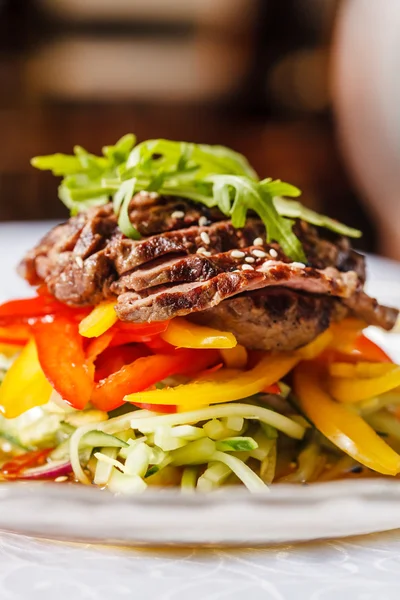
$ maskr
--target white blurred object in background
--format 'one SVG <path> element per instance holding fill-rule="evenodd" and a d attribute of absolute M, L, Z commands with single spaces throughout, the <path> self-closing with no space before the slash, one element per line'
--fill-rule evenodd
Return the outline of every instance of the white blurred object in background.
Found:
<path fill-rule="evenodd" d="M 400 0 L 344 0 L 338 14 L 333 53 L 333 97 L 339 136 L 346 161 L 357 185 L 376 224 L 379 238 L 379 251 L 388 256 L 400 260 L 400 45 Z"/>

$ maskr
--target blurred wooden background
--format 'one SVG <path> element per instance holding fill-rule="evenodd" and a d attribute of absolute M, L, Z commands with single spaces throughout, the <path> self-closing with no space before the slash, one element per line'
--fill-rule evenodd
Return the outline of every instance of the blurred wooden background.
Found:
<path fill-rule="evenodd" d="M 259 174 L 288 180 L 303 189 L 305 202 L 365 231 L 364 248 L 374 249 L 375 238 L 371 227 L 350 184 L 337 149 L 330 110 L 329 77 L 329 55 L 337 5 L 337 0 L 191 0 L 112 0 L 2 0 L 0 7 L 0 220 L 62 218 L 68 214 L 57 198 L 57 182 L 51 175 L 35 171 L 29 164 L 30 157 L 55 151 L 70 152 L 74 144 L 79 144 L 94 152 L 130 130 L 141 138 L 160 137 L 226 144 L 247 155 Z"/>

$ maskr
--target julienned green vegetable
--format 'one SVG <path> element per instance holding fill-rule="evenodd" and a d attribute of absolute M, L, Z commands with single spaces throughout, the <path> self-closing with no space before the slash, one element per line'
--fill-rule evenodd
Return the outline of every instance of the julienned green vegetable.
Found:
<path fill-rule="evenodd" d="M 95 206 L 105 205 L 112 198 L 121 230 L 130 238 L 139 239 L 140 235 L 130 222 L 128 214 L 129 203 L 134 193 L 143 190 L 151 191 L 170 196 L 182 197 L 209 207 L 218 207 L 232 222 L 235 227 L 243 227 L 249 210 L 257 213 L 266 226 L 268 241 L 276 240 L 293 260 L 305 260 L 304 253 L 299 240 L 292 231 L 294 217 L 351 237 L 359 237 L 362 233 L 306 208 L 301 203 L 282 198 L 282 196 L 296 197 L 300 195 L 300 190 L 290 184 L 268 178 L 261 181 L 246 159 L 240 154 L 226 147 L 172 141 L 160 139 L 145 141 L 137 145 L 134 134 L 127 134 L 113 146 L 107 146 L 102 149 L 103 156 L 95 156 L 79 146 L 75 146 L 73 155 L 58 154 L 35 157 L 31 162 L 34 167 L 44 170 L 51 170 L 54 175 L 63 177 L 59 190 L 59 197 L 73 213 Z"/>

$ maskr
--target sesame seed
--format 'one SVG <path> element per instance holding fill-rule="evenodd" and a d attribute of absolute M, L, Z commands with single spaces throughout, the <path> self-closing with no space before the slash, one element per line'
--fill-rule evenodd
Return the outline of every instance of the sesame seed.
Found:
<path fill-rule="evenodd" d="M 278 252 L 273 248 L 272 247 L 269 251 L 270 256 L 273 258 L 277 258 L 278 256 Z"/>
<path fill-rule="evenodd" d="M 255 262 L 255 258 L 254 258 L 250 256 L 249 256 L 245 258 L 245 261 L 248 263 L 253 263 Z"/>
<path fill-rule="evenodd" d="M 305 268 L 305 264 L 301 262 L 293 262 L 292 264 L 291 262 L 291 267 L 300 268 Z"/>
<path fill-rule="evenodd" d="M 197 254 L 201 254 L 208 257 L 209 256 L 211 256 L 211 252 L 207 251 L 206 248 L 202 247 L 201 247 L 197 249 Z"/>
<path fill-rule="evenodd" d="M 79 268 L 83 268 L 84 265 L 82 257 L 78 256 L 75 259 L 75 261 Z"/>
<path fill-rule="evenodd" d="M 158 193 L 154 191 L 153 191 L 149 193 L 149 197 L 152 199 L 156 199 L 158 197 Z"/>
<path fill-rule="evenodd" d="M 60 476 L 58 477 L 53 481 L 58 482 L 64 482 L 68 480 L 68 477 L 66 476 Z"/>
<path fill-rule="evenodd" d="M 208 234 L 204 231 L 203 230 L 200 234 L 200 237 L 204 244 L 208 245 L 210 244 L 210 238 Z"/>
<path fill-rule="evenodd" d="M 203 216 L 201 216 L 198 221 L 198 224 L 200 227 L 205 226 L 207 225 L 208 221 L 207 217 Z"/>
<path fill-rule="evenodd" d="M 261 246 L 263 245 L 263 241 L 261 237 L 258 237 L 254 239 L 253 244 L 255 246 Z"/>
<path fill-rule="evenodd" d="M 247 264 L 243 264 L 241 268 L 243 269 L 241 270 L 254 270 L 254 267 L 250 266 L 252 265 Z"/>
<path fill-rule="evenodd" d="M 258 258 L 265 258 L 267 256 L 266 252 L 262 251 L 263 250 L 254 249 L 252 252 L 253 255 Z"/>
<path fill-rule="evenodd" d="M 172 219 L 173 218 L 176 219 L 180 219 L 184 218 L 185 214 L 183 211 L 177 210 L 171 214 Z"/>
<path fill-rule="evenodd" d="M 231 256 L 234 258 L 243 258 L 245 255 L 245 253 L 239 250 L 235 250 L 237 249 L 233 250 L 232 249 Z"/>

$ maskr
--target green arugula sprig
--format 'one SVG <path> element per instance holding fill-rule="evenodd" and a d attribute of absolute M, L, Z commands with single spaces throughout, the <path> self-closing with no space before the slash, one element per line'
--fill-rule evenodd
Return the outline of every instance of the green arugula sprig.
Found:
<path fill-rule="evenodd" d="M 244 156 L 226 147 L 170 141 L 162 139 L 148 140 L 137 145 L 134 134 L 127 134 L 114 145 L 102 148 L 102 156 L 94 156 L 79 146 L 74 147 L 74 155 L 57 154 L 32 158 L 31 162 L 34 167 L 44 170 L 51 170 L 54 175 L 63 177 L 59 190 L 59 197 L 73 214 L 94 206 L 106 205 L 112 198 L 119 225 L 124 234 L 133 239 L 139 239 L 140 235 L 129 220 L 129 205 L 134 193 L 142 190 L 153 191 L 163 195 L 182 197 L 209 207 L 216 207 L 231 220 L 235 228 L 244 227 L 249 210 L 256 213 L 265 223 L 268 241 L 275 240 L 280 244 L 285 253 L 294 260 L 305 260 L 304 252 L 300 242 L 293 232 L 293 219 L 300 218 L 311 223 L 351 237 L 359 237 L 362 233 L 304 207 L 300 202 L 283 198 L 283 196 L 296 197 L 300 195 L 300 189 L 279 180 L 265 179 L 260 181 L 256 173 Z"/>

